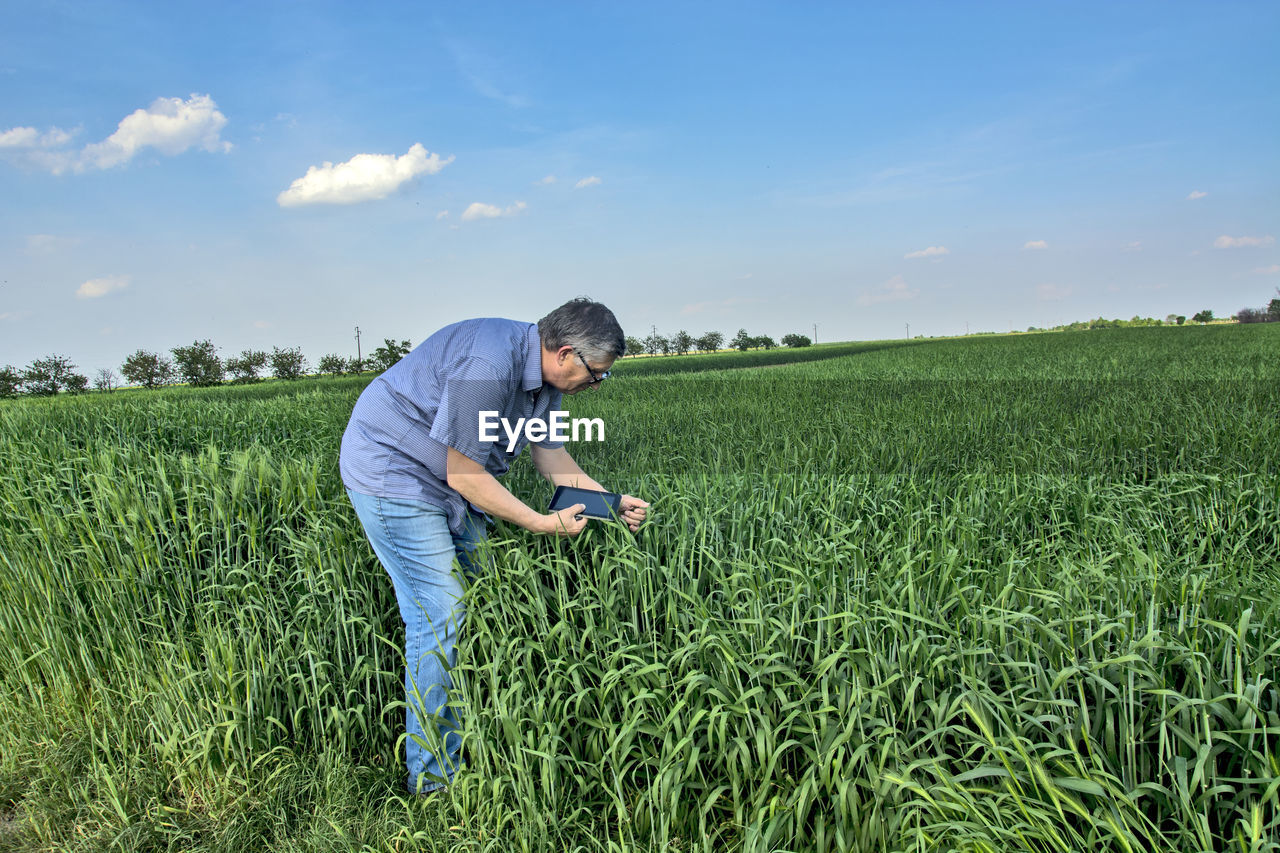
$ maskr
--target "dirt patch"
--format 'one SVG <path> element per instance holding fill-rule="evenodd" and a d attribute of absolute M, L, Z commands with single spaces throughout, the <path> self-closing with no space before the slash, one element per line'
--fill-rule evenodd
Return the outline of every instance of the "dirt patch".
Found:
<path fill-rule="evenodd" d="M 20 834 L 22 827 L 15 815 L 7 812 L 0 812 L 0 849 L 4 849 L 5 842 L 11 838 Z"/>

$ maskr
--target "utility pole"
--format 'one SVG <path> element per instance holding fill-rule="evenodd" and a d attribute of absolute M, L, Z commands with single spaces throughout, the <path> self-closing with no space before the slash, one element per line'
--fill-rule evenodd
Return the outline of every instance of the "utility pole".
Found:
<path fill-rule="evenodd" d="M 969 334 L 969 323 L 970 322 L 966 321 L 966 330 L 965 335 L 968 336 Z"/>
<path fill-rule="evenodd" d="M 359 327 L 355 326 L 355 337 L 357 344 L 357 364 L 360 370 L 363 371 L 363 366 L 361 348 L 360 339 L 361 333 Z"/>
<path fill-rule="evenodd" d="M 910 330 L 909 323 L 910 322 L 906 323 L 906 337 L 909 341 L 910 337 Z"/>
<path fill-rule="evenodd" d="M 814 335 L 814 339 L 813 341 L 815 345 L 818 343 L 818 336 L 817 332 L 818 326 L 816 323 L 813 325 Z"/>

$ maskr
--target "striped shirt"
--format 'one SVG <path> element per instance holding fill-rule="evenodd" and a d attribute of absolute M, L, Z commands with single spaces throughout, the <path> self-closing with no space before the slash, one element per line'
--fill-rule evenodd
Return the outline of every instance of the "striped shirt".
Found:
<path fill-rule="evenodd" d="M 453 324 L 436 332 L 366 387 L 355 406 L 341 442 L 340 469 L 343 482 L 352 491 L 376 497 L 425 501 L 446 510 L 451 530 L 460 535 L 467 511 L 480 512 L 447 484 L 447 448 L 451 447 L 500 477 L 528 442 L 522 431 L 510 453 L 505 430 L 497 428 L 498 441 L 483 441 L 480 432 L 480 411 L 495 411 L 514 426 L 518 418 L 549 420 L 549 411 L 560 408 L 562 393 L 542 382 L 541 345 L 536 324 L 500 319 L 476 319 Z M 564 443 L 548 440 L 535 443 L 540 447 L 559 448 Z"/>

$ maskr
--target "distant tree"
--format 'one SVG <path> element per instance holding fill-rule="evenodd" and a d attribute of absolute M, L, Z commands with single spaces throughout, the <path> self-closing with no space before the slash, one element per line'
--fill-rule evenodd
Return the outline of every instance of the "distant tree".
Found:
<path fill-rule="evenodd" d="M 1270 317 L 1266 309 L 1245 308 L 1240 310 L 1235 316 L 1236 321 L 1240 323 L 1262 323 L 1270 321 Z"/>
<path fill-rule="evenodd" d="M 22 373 L 10 365 L 5 365 L 0 371 L 0 399 L 16 397 L 20 393 L 22 386 Z"/>
<path fill-rule="evenodd" d="M 227 358 L 225 366 L 227 372 L 231 374 L 233 384 L 245 384 L 259 381 L 261 372 L 266 366 L 269 357 L 265 351 L 246 349 L 238 356 Z"/>
<path fill-rule="evenodd" d="M 345 372 L 352 375 L 357 375 L 363 372 L 365 364 L 365 361 L 358 358 L 351 358 L 346 361 Z"/>
<path fill-rule="evenodd" d="M 174 373 L 172 362 L 166 357 L 140 349 L 126 359 L 122 367 L 121 372 L 127 382 L 147 388 L 154 388 L 167 384 L 172 381 Z"/>
<path fill-rule="evenodd" d="M 372 355 L 371 360 L 379 372 L 386 371 L 411 351 L 410 340 L 403 340 L 398 343 L 392 339 L 384 339 L 384 345 L 375 349 Z"/>
<path fill-rule="evenodd" d="M 1187 319 L 1185 315 L 1179 315 L 1175 318 L 1176 320 L 1176 324 L 1180 326 L 1186 323 L 1186 319 Z"/>
<path fill-rule="evenodd" d="M 95 373 L 94 386 L 98 391 L 105 392 L 113 392 L 119 385 L 119 378 L 115 372 L 109 368 L 102 368 Z"/>
<path fill-rule="evenodd" d="M 671 339 L 671 347 L 677 355 L 682 355 L 687 354 L 694 345 L 694 339 L 687 331 L 682 329 L 677 332 Z"/>
<path fill-rule="evenodd" d="M 748 334 L 745 328 L 740 328 L 735 336 L 730 342 L 729 346 L 740 351 L 745 351 L 754 345 L 755 338 Z"/>
<path fill-rule="evenodd" d="M 317 372 L 335 376 L 340 376 L 346 372 L 348 364 L 347 360 L 338 354 L 331 353 L 325 355 L 320 358 L 317 364 Z"/>
<path fill-rule="evenodd" d="M 768 350 L 776 347 L 778 345 L 771 336 L 761 335 L 752 338 L 752 345 L 755 347 L 760 347 Z"/>
<path fill-rule="evenodd" d="M 73 394 L 81 394 L 87 392 L 89 381 L 85 375 L 77 373 L 71 373 L 66 379 L 65 387 L 68 393 Z"/>
<path fill-rule="evenodd" d="M 76 367 L 64 356 L 52 355 L 42 359 L 35 359 L 22 373 L 22 387 L 26 393 L 35 396 L 54 396 L 61 390 L 67 387 Z"/>
<path fill-rule="evenodd" d="M 1273 298 L 1268 305 L 1267 311 L 1269 316 L 1272 321 L 1280 321 L 1280 298 Z M 1277 293 L 1280 294 L 1280 289 L 1277 289 Z"/>
<path fill-rule="evenodd" d="M 194 341 L 191 345 L 172 348 L 171 351 L 178 376 L 189 385 L 195 387 L 209 387 L 221 384 L 224 377 L 224 366 L 216 352 L 216 348 L 209 339 Z"/>
<path fill-rule="evenodd" d="M 645 351 L 650 354 L 667 354 L 670 350 L 670 340 L 664 336 L 655 333 L 645 338 L 644 343 Z"/>
<path fill-rule="evenodd" d="M 1166 325 L 1174 325 L 1178 324 L 1178 316 L 1174 314 L 1170 314 L 1166 316 L 1165 321 L 1164 321 Z"/>
<path fill-rule="evenodd" d="M 810 338 L 801 334 L 790 333 L 782 337 L 781 342 L 783 346 L 796 348 L 812 346 L 812 342 Z"/>
<path fill-rule="evenodd" d="M 708 331 L 696 340 L 697 349 L 702 352 L 713 352 L 717 350 L 722 346 L 724 339 L 724 335 L 717 331 Z"/>
<path fill-rule="evenodd" d="M 305 374 L 307 367 L 306 360 L 299 347 L 284 349 L 273 347 L 273 351 L 269 358 L 273 374 L 277 379 L 286 380 L 295 380 L 300 378 Z"/>
<path fill-rule="evenodd" d="M 1214 319 L 1213 312 L 1206 309 L 1195 314 L 1192 318 L 1192 322 L 1203 323 L 1208 323 Z"/>
<path fill-rule="evenodd" d="M 625 343 L 627 355 L 635 356 L 645 351 L 644 343 L 639 339 L 633 336 L 626 336 Z"/>

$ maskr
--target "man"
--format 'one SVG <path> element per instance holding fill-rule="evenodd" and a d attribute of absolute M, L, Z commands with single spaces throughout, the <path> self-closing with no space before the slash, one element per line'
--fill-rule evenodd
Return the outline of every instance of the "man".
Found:
<path fill-rule="evenodd" d="M 460 741 L 451 709 L 446 706 L 457 636 L 464 619 L 461 583 L 452 571 L 455 557 L 466 571 L 479 569 L 471 555 L 486 537 L 486 516 L 494 516 L 537 533 L 575 537 L 587 524 L 581 503 L 556 513 L 542 513 L 525 504 L 498 481 L 528 441 L 523 430 L 509 451 L 509 439 L 485 440 L 493 428 L 481 431 L 481 411 L 515 424 L 518 418 L 550 420 L 549 412 L 559 409 L 563 395 L 599 386 L 625 348 L 625 336 L 609 308 L 581 297 L 564 304 L 535 324 L 499 319 L 482 319 L 460 322 L 439 330 L 369 385 L 358 399 L 342 440 L 339 468 L 351 501 L 381 564 L 391 577 L 406 630 L 406 756 L 409 790 L 422 793 L 442 787 L 455 771 Z M 579 467 L 561 443 L 549 439 L 530 445 L 535 468 L 554 484 L 605 490 Z M 645 518 L 647 502 L 624 494 L 620 518 L 635 532 Z"/>

